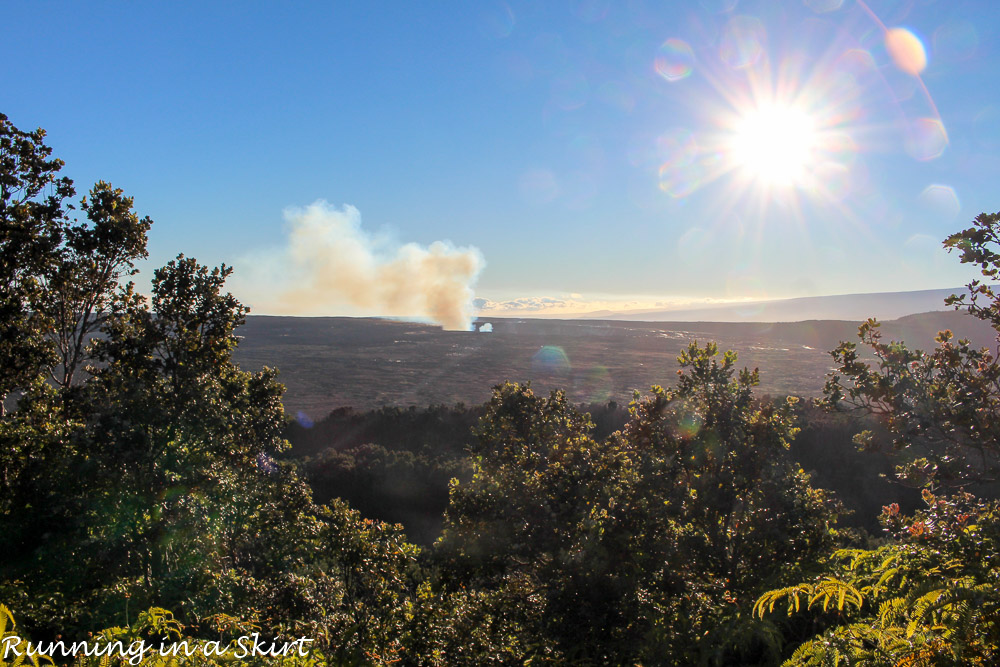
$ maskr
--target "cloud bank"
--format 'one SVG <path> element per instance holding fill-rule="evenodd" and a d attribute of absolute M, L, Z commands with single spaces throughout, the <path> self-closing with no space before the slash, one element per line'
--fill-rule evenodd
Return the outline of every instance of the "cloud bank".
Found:
<path fill-rule="evenodd" d="M 339 210 L 321 199 L 306 207 L 285 209 L 284 216 L 289 228 L 287 247 L 276 253 L 249 259 L 247 269 L 254 284 L 254 311 L 294 315 L 344 314 L 344 306 L 372 315 L 428 319 L 450 330 L 469 330 L 475 315 L 473 286 L 486 262 L 477 248 L 458 248 L 447 242 L 437 241 L 425 247 L 412 243 L 394 247 L 384 239 L 372 237 L 361 228 L 361 215 L 357 208 L 347 205 Z"/>

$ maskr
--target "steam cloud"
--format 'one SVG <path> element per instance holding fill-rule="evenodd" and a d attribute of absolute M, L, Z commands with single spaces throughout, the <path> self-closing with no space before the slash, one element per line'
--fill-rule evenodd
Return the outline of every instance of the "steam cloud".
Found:
<path fill-rule="evenodd" d="M 346 303 L 370 314 L 426 318 L 450 330 L 469 330 L 475 314 L 473 286 L 485 262 L 477 248 L 457 248 L 446 242 L 437 241 L 426 247 L 411 243 L 392 248 L 384 239 L 374 238 L 361 229 L 361 216 L 357 208 L 346 205 L 340 210 L 321 200 L 307 207 L 286 209 L 285 218 L 290 227 L 287 250 L 277 258 L 254 259 L 253 271 L 269 273 L 282 284 L 263 290 L 274 295 L 263 305 L 266 311 L 289 314 L 328 314 Z"/>

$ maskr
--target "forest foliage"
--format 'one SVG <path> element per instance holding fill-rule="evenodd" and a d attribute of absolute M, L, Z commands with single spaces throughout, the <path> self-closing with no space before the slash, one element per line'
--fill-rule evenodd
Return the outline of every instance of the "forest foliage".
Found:
<path fill-rule="evenodd" d="M 629 406 L 573 407 L 561 391 L 538 396 L 528 384 L 500 384 L 486 406 L 335 413 L 310 429 L 285 417 L 275 370 L 244 371 L 232 359 L 248 309 L 224 289 L 230 267 L 210 268 L 182 255 L 155 271 L 148 292 L 131 283 L 151 225 L 122 191 L 100 181 L 80 201 L 40 130 L 24 133 L 0 115 L 0 524 L 0 641 L 14 636 L 40 641 L 163 639 L 230 646 L 251 632 L 272 641 L 312 638 L 311 654 L 284 661 L 299 665 L 670 664 L 994 664 L 998 658 L 998 503 L 968 493 L 996 480 L 1000 371 L 995 354 L 943 333 L 930 353 L 883 340 L 874 320 L 861 327 L 860 342 L 839 345 L 820 411 L 793 396 L 775 401 L 755 394 L 759 371 L 738 368 L 736 354 L 693 342 L 680 356 L 675 385 L 637 393 Z M 986 277 L 951 302 L 1000 329 L 1000 301 L 990 285 L 1000 271 L 1000 215 L 984 215 L 945 242 Z M 900 495 L 881 509 L 881 536 L 844 526 L 848 507 L 867 513 L 885 492 Z M 149 656 L 142 664 L 224 664 L 228 660 Z M 910 490 L 873 480 L 889 459 Z M 847 408 L 870 415 L 865 422 L 831 416 Z M 883 451 L 872 466 L 855 448 Z"/>

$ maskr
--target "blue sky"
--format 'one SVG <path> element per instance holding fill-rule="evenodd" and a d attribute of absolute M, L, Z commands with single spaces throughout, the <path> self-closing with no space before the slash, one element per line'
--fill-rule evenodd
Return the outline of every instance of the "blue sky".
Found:
<path fill-rule="evenodd" d="M 96 179 L 106 179 L 135 197 L 137 210 L 154 218 L 148 269 L 182 252 L 206 263 L 236 265 L 233 290 L 258 311 L 321 314 L 413 314 L 413 300 L 341 291 L 342 274 L 316 279 L 313 291 L 292 300 L 281 280 L 311 281 L 330 255 L 344 264 L 340 233 L 366 258 L 371 280 L 395 280 L 403 290 L 415 274 L 386 270 L 444 259 L 474 258 L 453 271 L 494 312 L 550 314 L 718 300 L 956 287 L 972 275 L 938 247 L 979 212 L 999 210 L 1000 72 L 997 39 L 1000 15 L 989 2 L 815 0 L 780 2 L 738 0 L 531 3 L 509 2 L 256 3 L 10 2 L 5 7 L 1 109 L 20 128 L 41 126 L 81 192 Z M 319 236 L 299 238 L 306 209 L 323 213 Z"/>

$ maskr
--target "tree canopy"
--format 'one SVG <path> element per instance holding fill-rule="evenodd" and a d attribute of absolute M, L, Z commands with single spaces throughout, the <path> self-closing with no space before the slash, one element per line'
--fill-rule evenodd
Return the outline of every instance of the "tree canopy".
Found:
<path fill-rule="evenodd" d="M 873 361 L 864 360 L 856 343 L 843 343 L 831 353 L 839 366 L 827 381 L 824 404 L 831 409 L 863 409 L 882 417 L 902 458 L 896 472 L 902 481 L 921 486 L 925 507 L 908 517 L 895 502 L 884 507 L 881 520 L 891 541 L 875 549 L 836 550 L 826 559 L 826 571 L 815 579 L 771 591 L 760 598 L 754 610 L 763 619 L 785 604 L 788 615 L 812 614 L 820 633 L 800 646 L 786 664 L 994 664 L 1000 657 L 1000 601 L 997 597 L 999 503 L 978 499 L 964 489 L 948 495 L 947 489 L 996 480 L 1000 454 L 997 425 L 1000 402 L 1000 350 L 976 349 L 946 331 L 939 333 L 934 351 L 911 350 L 903 342 L 884 342 L 875 319 L 860 326 L 859 337 Z M 960 262 L 977 265 L 987 282 L 971 281 L 965 294 L 949 296 L 947 303 L 991 324 L 1000 337 L 1000 298 L 990 283 L 1000 274 L 1000 214 L 983 214 L 976 217 L 973 226 L 946 238 L 944 247 L 960 251 Z M 863 448 L 873 447 L 872 433 L 864 430 L 854 439 Z"/>

